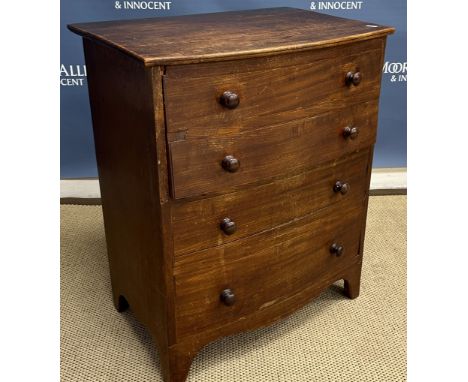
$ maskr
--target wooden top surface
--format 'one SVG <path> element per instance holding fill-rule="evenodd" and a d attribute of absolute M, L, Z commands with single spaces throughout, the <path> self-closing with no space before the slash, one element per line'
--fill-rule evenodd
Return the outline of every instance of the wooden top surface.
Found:
<path fill-rule="evenodd" d="M 82 36 L 98 40 L 119 49 L 144 62 L 145 65 L 165 65 L 252 57 L 284 52 L 305 50 L 340 44 L 356 40 L 368 39 L 393 33 L 395 29 L 365 22 L 335 17 L 310 11 L 291 8 L 271 8 L 266 9 L 157 18 L 73 24 L 68 26 L 70 30 Z"/>

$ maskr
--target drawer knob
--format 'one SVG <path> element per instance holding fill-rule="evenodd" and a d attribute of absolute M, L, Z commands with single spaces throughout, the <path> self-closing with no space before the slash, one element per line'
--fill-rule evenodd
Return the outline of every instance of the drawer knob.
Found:
<path fill-rule="evenodd" d="M 240 167 L 240 163 L 238 159 L 231 155 L 227 155 L 222 161 L 222 165 L 223 169 L 229 172 L 236 172 L 239 168 Z"/>
<path fill-rule="evenodd" d="M 227 235 L 231 235 L 236 232 L 237 226 L 236 228 L 236 223 L 229 218 L 227 217 L 221 221 L 220 226 L 221 230 Z"/>
<path fill-rule="evenodd" d="M 223 106 L 227 108 L 232 109 L 236 108 L 239 104 L 240 100 L 238 94 L 235 93 L 231 91 L 226 91 L 221 95 L 220 100 L 220 102 Z"/>
<path fill-rule="evenodd" d="M 223 290 L 220 296 L 221 301 L 226 305 L 228 306 L 232 306 L 235 302 L 235 296 L 232 290 L 230 289 L 226 289 L 224 290 Z"/>
<path fill-rule="evenodd" d="M 358 71 L 356 72 L 348 72 L 346 75 L 346 83 L 348 86 L 352 85 L 357 86 L 361 83 L 362 77 L 361 73 Z"/>
<path fill-rule="evenodd" d="M 335 243 L 333 243 L 330 247 L 330 253 L 331 253 L 339 257 L 340 256 L 344 253 L 344 248 L 342 245 Z"/>
<path fill-rule="evenodd" d="M 337 181 L 334 186 L 333 189 L 335 193 L 337 193 L 339 192 L 344 195 L 345 194 L 348 192 L 350 187 L 348 183 Z"/>
<path fill-rule="evenodd" d="M 349 127 L 345 127 L 343 131 L 343 135 L 346 139 L 350 139 L 352 140 L 356 139 L 359 134 L 359 130 L 357 127 L 353 127 L 347 126 Z"/>

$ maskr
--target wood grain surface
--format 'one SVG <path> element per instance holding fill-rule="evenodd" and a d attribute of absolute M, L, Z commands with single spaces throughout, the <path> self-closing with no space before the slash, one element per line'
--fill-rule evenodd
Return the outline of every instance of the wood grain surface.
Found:
<path fill-rule="evenodd" d="M 313 283 L 305 286 L 297 293 L 292 295 L 287 298 L 279 300 L 273 304 L 263 309 L 254 310 L 248 317 L 248 321 L 243 319 L 239 320 L 225 321 L 221 326 L 213 326 L 202 332 L 194 332 L 187 336 L 182 340 L 173 345 L 172 349 L 179 354 L 181 359 L 186 362 L 180 364 L 181 368 L 185 365 L 188 375 L 189 364 L 192 360 L 195 354 L 206 344 L 222 336 L 226 336 L 246 330 L 251 330 L 269 325 L 279 320 L 284 319 L 315 298 L 337 280 L 344 280 L 346 287 L 343 293 L 349 298 L 356 298 L 356 291 L 359 291 L 362 260 L 357 259 L 356 263 L 345 269 L 335 269 L 335 272 L 325 273 Z M 173 379 L 174 382 L 181 382 L 185 379 Z"/>
<path fill-rule="evenodd" d="M 155 125 L 155 117 L 163 112 L 162 103 L 153 102 L 153 73 L 151 68 L 146 69 L 130 58 L 104 45 L 85 39 L 84 43 L 86 62 L 89 69 L 88 76 L 96 153 L 99 174 L 106 238 L 114 301 L 117 308 L 122 311 L 128 302 L 137 318 L 148 327 L 161 349 L 168 347 L 168 324 L 166 320 L 166 273 L 173 270 L 166 268 L 169 263 L 164 257 L 164 238 L 163 211 L 160 200 L 168 192 L 164 188 L 164 177 L 160 177 L 156 159 L 165 160 L 157 150 L 156 135 L 164 125 Z"/>
<path fill-rule="evenodd" d="M 176 66 L 167 68 L 164 81 L 168 141 L 185 141 L 194 138 L 206 138 L 214 135 L 235 137 L 239 133 L 261 127 L 305 118 L 358 103 L 378 99 L 382 68 L 381 63 L 383 55 L 383 40 L 379 39 L 348 47 L 345 51 L 339 48 L 326 49 L 317 54 L 309 52 L 277 57 L 273 60 L 258 59 L 239 62 L 205 64 L 205 68 L 200 70 L 197 65 Z M 240 98 L 239 106 L 231 110 L 220 105 L 219 98 L 224 91 L 232 91 L 238 94 Z M 348 71 L 358 71 L 364 76 L 359 86 L 347 86 L 345 82 Z"/>
<path fill-rule="evenodd" d="M 369 151 L 365 150 L 355 154 L 294 176 L 284 178 L 259 186 L 246 188 L 239 191 L 210 198 L 187 201 L 177 201 L 172 204 L 171 211 L 174 240 L 174 253 L 176 257 L 198 250 L 227 243 L 289 222 L 332 204 L 348 204 L 353 205 L 360 202 L 367 194 L 368 190 L 367 180 Z M 220 222 L 227 217 L 234 221 L 237 228 L 235 233 L 227 236 L 220 228 Z M 335 183 L 340 180 L 350 185 L 349 191 L 344 195 L 333 190 Z"/>
<path fill-rule="evenodd" d="M 273 8 L 266 9 L 144 19 L 72 24 L 68 26 L 70 30 L 82 36 L 89 37 L 114 47 L 140 60 L 146 65 L 168 65 L 176 63 L 183 63 L 233 59 L 288 52 L 316 48 L 382 36 L 393 33 L 393 28 L 360 21 L 350 20 L 293 8 Z"/>
<path fill-rule="evenodd" d="M 179 338 L 229 322 L 246 319 L 249 314 L 265 308 L 293 295 L 325 275 L 347 268 L 358 260 L 360 224 L 363 211 L 363 202 L 348 206 L 331 206 L 313 215 L 284 226 L 221 246 L 198 252 L 179 258 L 175 263 L 176 299 L 176 333 Z M 227 288 L 231 288 L 237 298 L 233 306 L 225 306 L 220 300 L 220 293 Z M 345 249 L 344 254 L 338 257 L 330 253 L 330 246 L 335 242 L 343 245 Z"/>
<path fill-rule="evenodd" d="M 204 140 L 192 140 L 172 142 L 169 146 L 172 175 L 172 194 L 176 199 L 211 194 L 225 194 L 249 184 L 259 183 L 279 177 L 310 169 L 320 164 L 373 145 L 376 137 L 377 115 L 378 101 L 373 101 L 341 109 L 341 110 L 277 125 L 243 131 L 237 135 L 219 137 L 215 135 Z M 232 155 L 240 160 L 240 169 L 234 173 L 226 172 L 221 165 L 221 161 L 227 155 Z M 358 138 L 351 140 L 343 138 L 343 129 L 350 125 L 357 126 L 361 130 Z"/>
<path fill-rule="evenodd" d="M 267 325 L 295 311 L 337 279 L 345 279 L 344 292 L 351 298 L 358 297 L 372 156 L 377 127 L 378 101 L 386 37 L 394 29 L 290 8 L 282 8 L 214 14 L 92 23 L 72 25 L 68 28 L 84 37 L 85 54 L 114 303 L 119 311 L 129 306 L 157 342 L 165 382 L 184 382 L 192 361 L 200 347 L 219 337 Z M 343 134 L 346 128 L 354 128 L 352 138 Z"/>

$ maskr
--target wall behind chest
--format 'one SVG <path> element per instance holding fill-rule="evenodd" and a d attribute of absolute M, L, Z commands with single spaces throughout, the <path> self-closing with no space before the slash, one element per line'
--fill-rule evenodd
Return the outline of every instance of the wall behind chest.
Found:
<path fill-rule="evenodd" d="M 286 6 L 312 10 L 336 16 L 368 21 L 396 27 L 396 33 L 388 38 L 386 56 L 384 61 L 380 105 L 378 137 L 375 150 L 374 167 L 406 167 L 406 0 L 317 1 L 305 0 L 240 0 L 233 2 L 210 0 L 203 0 L 195 2 L 187 0 L 178 0 L 162 2 L 147 0 L 117 1 L 113 0 L 83 0 L 77 1 L 61 0 L 61 52 L 60 73 L 61 97 L 61 178 L 97 177 L 97 172 L 94 151 L 90 109 L 87 90 L 86 71 L 81 38 L 68 30 L 65 25 L 78 22 L 172 16 L 176 15 Z"/>

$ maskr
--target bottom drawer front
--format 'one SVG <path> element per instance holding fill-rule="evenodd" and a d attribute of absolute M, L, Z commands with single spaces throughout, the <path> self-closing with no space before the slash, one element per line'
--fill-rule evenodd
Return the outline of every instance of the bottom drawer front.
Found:
<path fill-rule="evenodd" d="M 175 265 L 176 309 L 176 328 L 178 339 L 187 335 L 225 325 L 231 322 L 243 319 L 259 310 L 265 309 L 295 294 L 326 277 L 360 260 L 359 252 L 360 236 L 364 207 L 360 205 L 340 209 L 333 207 L 322 210 L 316 215 L 270 231 L 215 248 L 197 252 L 180 259 Z"/>

